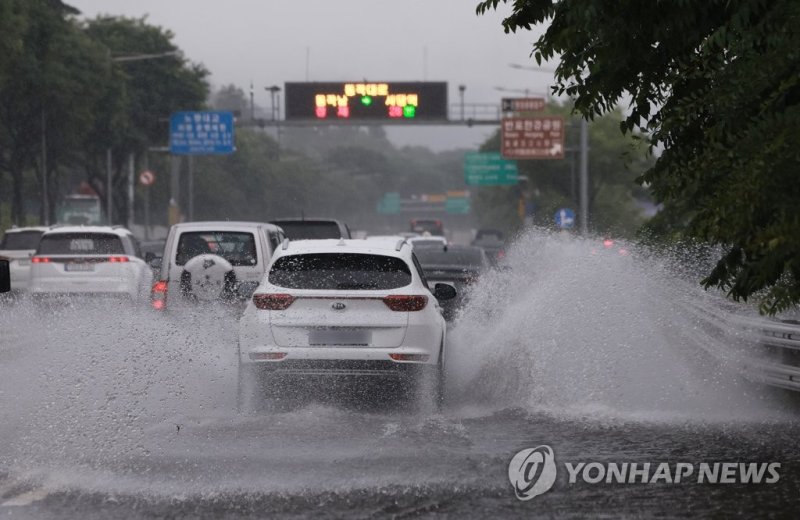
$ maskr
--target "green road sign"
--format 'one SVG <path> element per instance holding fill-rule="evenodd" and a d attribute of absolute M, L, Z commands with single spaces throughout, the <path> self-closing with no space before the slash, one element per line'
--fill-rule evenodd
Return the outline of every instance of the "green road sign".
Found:
<path fill-rule="evenodd" d="M 516 161 L 503 158 L 499 152 L 468 152 L 465 155 L 464 166 L 465 181 L 467 185 L 487 186 L 500 185 L 517 185 L 519 176 Z"/>
<path fill-rule="evenodd" d="M 395 214 L 400 212 L 401 205 L 400 200 L 400 194 L 396 192 L 386 192 L 381 200 L 379 200 L 377 204 L 377 212 L 383 214 Z"/>
<path fill-rule="evenodd" d="M 470 211 L 470 199 L 462 197 L 454 198 L 446 198 L 445 207 L 445 211 L 450 214 L 468 214 Z"/>

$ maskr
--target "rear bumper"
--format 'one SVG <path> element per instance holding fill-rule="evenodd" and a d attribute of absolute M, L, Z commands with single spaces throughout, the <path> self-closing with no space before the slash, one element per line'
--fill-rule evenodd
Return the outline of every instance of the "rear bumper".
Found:
<path fill-rule="evenodd" d="M 397 379 L 397 380 L 412 379 L 425 372 L 434 369 L 435 365 L 419 363 L 401 363 L 388 360 L 374 360 L 370 361 L 358 360 L 308 360 L 286 359 L 278 362 L 254 362 L 247 365 L 252 369 L 263 375 L 285 378 L 309 377 L 368 378 Z"/>
<path fill-rule="evenodd" d="M 271 346 L 265 347 L 242 348 L 240 352 L 240 364 L 255 367 L 269 373 L 290 376 L 354 376 L 393 377 L 406 377 L 437 366 L 439 362 L 439 352 L 415 347 L 381 348 L 358 347 L 286 348 Z M 390 358 L 390 354 L 426 356 L 425 361 L 396 361 Z M 270 360 L 256 359 L 259 354 L 285 354 L 284 358 Z"/>
<path fill-rule="evenodd" d="M 117 295 L 126 295 L 135 298 L 139 290 L 133 283 L 121 278 L 98 278 L 90 279 L 73 277 L 65 279 L 66 278 L 44 278 L 32 279 L 29 286 L 30 293 L 35 296 L 40 295 L 44 296 L 53 295 L 90 295 L 94 294 Z"/>

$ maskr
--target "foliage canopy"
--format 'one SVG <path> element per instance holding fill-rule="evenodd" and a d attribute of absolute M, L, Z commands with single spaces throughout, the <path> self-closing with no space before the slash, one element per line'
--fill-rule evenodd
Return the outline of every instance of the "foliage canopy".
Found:
<path fill-rule="evenodd" d="M 502 0 L 512 5 L 512 13 L 502 22 L 507 33 L 551 22 L 544 34 L 534 43 L 532 55 L 539 62 L 559 57 L 554 93 L 575 98 L 575 108 L 587 118 L 606 113 L 629 98 L 629 111 L 621 126 L 623 132 L 639 128 L 647 134 L 651 148 L 664 151 L 641 179 L 665 207 L 657 222 L 662 230 L 721 246 L 725 252 L 703 282 L 706 287 L 719 286 L 735 300 L 761 297 L 761 311 L 772 314 L 800 302 L 800 191 L 797 174 L 800 163 L 800 25 L 800 3 L 795 0 L 662 0 L 658 2 L 582 0 Z M 478 14 L 498 8 L 501 0 L 487 0 L 477 5 Z"/>

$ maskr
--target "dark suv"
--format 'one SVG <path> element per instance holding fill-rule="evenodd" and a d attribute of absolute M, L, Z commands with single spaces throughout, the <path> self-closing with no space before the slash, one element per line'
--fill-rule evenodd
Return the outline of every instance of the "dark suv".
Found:
<path fill-rule="evenodd" d="M 312 239 L 336 239 L 340 238 L 351 239 L 351 234 L 347 225 L 337 220 L 331 219 L 277 219 L 269 222 L 282 228 L 286 237 L 293 241 L 297 240 Z"/>

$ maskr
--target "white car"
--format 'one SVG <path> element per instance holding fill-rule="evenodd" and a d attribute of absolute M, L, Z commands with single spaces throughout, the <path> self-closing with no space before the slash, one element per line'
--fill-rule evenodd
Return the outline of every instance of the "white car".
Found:
<path fill-rule="evenodd" d="M 66 226 L 53 228 L 43 234 L 32 260 L 29 290 L 32 296 L 38 299 L 61 296 L 104 297 L 117 297 L 133 301 L 146 300 L 152 280 L 151 270 L 141 257 L 136 239 L 129 230 L 115 226 Z"/>
<path fill-rule="evenodd" d="M 179 307 L 191 307 L 205 303 L 234 303 L 249 299 L 263 277 L 273 252 L 285 238 L 281 227 L 267 223 L 223 221 L 200 221 L 175 224 L 171 227 L 166 241 L 160 268 L 160 278 L 153 286 L 151 296 L 152 307 L 157 310 Z"/>
<path fill-rule="evenodd" d="M 350 376 L 396 378 L 418 389 L 426 378 L 433 382 L 433 397 L 437 405 L 441 400 L 445 359 L 446 327 L 438 301 L 455 298 L 455 288 L 446 284 L 439 284 L 431 291 L 407 241 L 403 238 L 396 242 L 340 239 L 284 242 L 273 259 L 267 274 L 257 289 L 240 320 L 238 406 L 248 408 L 269 393 L 269 383 L 300 377 Z"/>
<path fill-rule="evenodd" d="M 8 257 L 9 263 L 11 290 L 17 293 L 27 292 L 28 288 L 30 275 L 31 259 L 38 245 L 42 234 L 50 227 L 14 227 L 5 231 L 3 238 L 0 242 L 0 256 Z"/>

